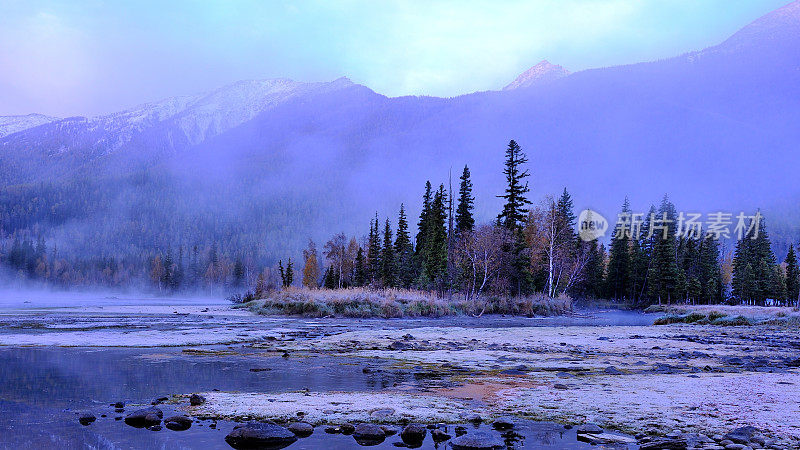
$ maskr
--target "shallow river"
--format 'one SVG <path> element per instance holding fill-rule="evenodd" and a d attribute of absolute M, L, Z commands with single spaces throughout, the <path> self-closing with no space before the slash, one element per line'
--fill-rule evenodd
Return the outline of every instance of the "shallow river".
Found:
<path fill-rule="evenodd" d="M 418 383 L 410 373 L 382 371 L 366 374 L 361 370 L 366 364 L 375 365 L 376 361 L 320 356 L 282 358 L 242 344 L 229 346 L 209 345 L 203 349 L 235 349 L 234 354 L 208 356 L 182 351 L 185 347 L 132 348 L 36 346 L 30 347 L 8 345 L 0 347 L 0 448 L 50 448 L 147 449 L 230 448 L 223 439 L 235 424 L 231 422 L 196 421 L 188 431 L 154 431 L 129 427 L 118 418 L 158 397 L 206 391 L 280 392 L 307 389 L 314 391 L 362 391 L 379 390 L 400 384 Z M 533 319 L 501 317 L 395 320 L 304 321 L 300 319 L 258 322 L 264 327 L 308 324 L 316 333 L 365 327 L 410 328 L 429 325 L 492 326 L 639 325 L 652 323 L 652 316 L 622 312 L 601 312 L 568 317 Z M 575 432 L 556 424 L 521 421 L 515 431 L 504 435 L 509 449 L 534 448 L 590 448 L 588 444 L 577 441 Z M 18 333 L 21 328 L 38 335 L 56 330 L 63 332 L 65 325 L 90 324 L 94 318 L 8 311 L 2 314 L 0 333 Z M 312 436 L 291 444 L 290 449 L 342 449 L 359 447 L 351 436 L 326 434 L 319 426 Z M 78 424 L 77 411 L 91 411 L 99 418 L 87 427 Z M 170 316 L 148 317 L 147 322 L 155 329 L 168 328 Z M 125 413 L 115 413 L 110 404 L 120 401 L 129 403 Z M 374 448 L 395 448 L 400 439 L 394 436 Z M 422 448 L 449 448 L 442 444 L 435 446 L 429 434 Z M 171 405 L 161 405 L 166 417 L 177 411 Z M 143 324 L 127 316 L 132 328 L 139 329 Z"/>

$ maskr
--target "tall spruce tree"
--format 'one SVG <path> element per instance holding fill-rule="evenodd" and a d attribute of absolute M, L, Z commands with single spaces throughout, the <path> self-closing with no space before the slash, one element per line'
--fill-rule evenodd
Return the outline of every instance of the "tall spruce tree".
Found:
<path fill-rule="evenodd" d="M 680 297 L 682 286 L 685 282 L 678 267 L 676 255 L 676 227 L 677 213 L 674 206 L 665 194 L 655 219 L 651 224 L 652 228 L 651 233 L 656 240 L 654 246 L 652 259 L 648 274 L 648 291 L 650 298 L 661 304 L 665 302 L 669 304 Z"/>
<path fill-rule="evenodd" d="M 403 203 L 401 205 L 399 215 L 397 232 L 394 247 L 396 260 L 397 278 L 397 283 L 400 287 L 409 288 L 414 279 L 413 249 L 408 230 L 408 223 Z"/>
<path fill-rule="evenodd" d="M 385 222 L 383 240 L 383 246 L 381 256 L 381 280 L 383 287 L 388 288 L 394 287 L 396 284 L 396 264 L 393 242 L 393 237 L 389 219 L 387 218 Z"/>
<path fill-rule="evenodd" d="M 606 288 L 607 296 L 613 299 L 624 299 L 629 294 L 630 272 L 631 267 L 629 246 L 630 238 L 630 218 L 631 212 L 628 198 L 626 197 L 622 206 L 620 217 L 624 220 L 618 220 L 612 238 L 609 250 L 609 259 L 606 280 Z"/>
<path fill-rule="evenodd" d="M 733 278 L 731 283 L 733 296 L 739 303 L 758 305 L 764 305 L 767 298 L 778 299 L 782 295 L 780 282 L 777 278 L 775 267 L 776 263 L 767 231 L 764 218 L 759 212 L 748 224 L 745 231 L 737 243 L 733 261 Z M 756 219 L 759 223 L 754 223 Z"/>
<path fill-rule="evenodd" d="M 722 273 L 720 265 L 719 244 L 713 235 L 708 234 L 700 243 L 699 256 L 699 280 L 703 288 L 701 299 L 702 302 L 708 304 L 717 304 L 722 302 L 723 298 L 724 284 L 722 278 Z"/>
<path fill-rule="evenodd" d="M 354 275 L 354 284 L 359 287 L 363 286 L 367 283 L 368 279 L 367 268 L 367 264 L 366 259 L 364 255 L 363 249 L 359 246 L 357 253 L 355 262 Z"/>
<path fill-rule="evenodd" d="M 423 203 L 421 212 L 419 218 L 417 235 L 416 236 L 416 241 L 415 252 L 419 255 L 426 246 L 425 242 L 428 232 L 428 227 L 431 205 L 433 198 L 432 187 L 430 181 L 426 181 L 425 190 L 423 197 Z"/>
<path fill-rule="evenodd" d="M 509 229 L 516 230 L 520 228 L 527 215 L 528 211 L 526 207 L 530 202 L 525 195 L 529 192 L 528 184 L 525 180 L 529 175 L 529 171 L 522 166 L 528 162 L 525 154 L 513 139 L 509 143 L 505 153 L 505 167 L 503 172 L 506 178 L 506 186 L 505 193 L 497 197 L 505 199 L 505 203 L 502 211 L 498 216 L 498 223 Z"/>
<path fill-rule="evenodd" d="M 800 267 L 798 267 L 798 261 L 794 250 L 794 246 L 790 244 L 787 255 L 784 261 L 786 265 L 786 279 L 785 283 L 787 296 L 787 303 L 790 305 L 797 305 L 798 299 L 800 296 Z"/>
<path fill-rule="evenodd" d="M 457 232 L 471 231 L 474 228 L 475 222 L 472 212 L 474 208 L 474 198 L 472 195 L 473 186 L 470 177 L 471 175 L 468 166 L 465 165 L 460 180 L 460 185 L 458 203 L 455 217 L 456 225 L 455 227 Z"/>
<path fill-rule="evenodd" d="M 367 262 L 368 276 L 370 282 L 374 283 L 379 281 L 381 277 L 381 264 L 380 260 L 381 250 L 381 240 L 379 228 L 379 222 L 377 213 L 376 212 L 375 219 L 370 222 L 370 232 L 368 236 Z"/>
<path fill-rule="evenodd" d="M 436 288 L 442 291 L 447 267 L 447 234 L 446 225 L 447 213 L 446 209 L 447 195 L 443 185 L 440 185 L 431 202 L 424 245 L 422 252 L 424 258 L 422 283 Z"/>

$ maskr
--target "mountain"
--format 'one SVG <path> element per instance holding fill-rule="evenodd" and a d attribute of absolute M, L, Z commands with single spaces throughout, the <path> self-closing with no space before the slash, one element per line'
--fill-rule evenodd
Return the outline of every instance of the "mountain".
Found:
<path fill-rule="evenodd" d="M 40 114 L 27 114 L 29 115 L 5 116 L 0 116 L 0 138 L 22 131 L 58 120 L 58 118 L 47 116 Z"/>
<path fill-rule="evenodd" d="M 503 90 L 509 90 L 529 87 L 537 84 L 544 83 L 564 77 L 571 73 L 559 65 L 552 65 L 548 60 L 543 60 L 518 76 L 515 80 L 503 88 Z"/>
<path fill-rule="evenodd" d="M 119 255 L 131 268 L 165 249 L 200 247 L 200 251 L 270 263 L 292 255 L 296 259 L 309 237 L 321 242 L 335 232 L 363 233 L 374 214 L 394 217 L 402 201 L 411 217 L 416 216 L 425 180 L 444 184 L 467 163 L 473 174 L 478 219 L 491 221 L 501 206 L 503 152 L 510 138 L 518 141 L 529 156 L 531 198 L 535 201 L 568 187 L 579 210 L 589 206 L 613 221 L 624 198 L 628 195 L 635 212 L 645 212 L 666 193 L 685 212 L 752 212 L 762 207 L 773 237 L 782 242 L 799 241 L 800 151 L 800 2 L 796 1 L 751 23 L 719 45 L 663 60 L 570 73 L 543 61 L 501 91 L 478 92 L 453 98 L 387 97 L 345 79 L 321 83 L 269 80 L 234 83 L 213 92 L 155 102 L 105 117 L 59 119 L 0 137 L 0 236 L 41 234 L 64 255 L 83 258 Z"/>

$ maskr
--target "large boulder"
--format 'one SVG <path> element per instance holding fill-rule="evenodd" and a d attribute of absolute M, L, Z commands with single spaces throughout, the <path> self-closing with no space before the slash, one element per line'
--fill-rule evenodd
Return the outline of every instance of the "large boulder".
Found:
<path fill-rule="evenodd" d="M 134 427 L 141 428 L 160 424 L 161 420 L 163 417 L 163 411 L 155 407 L 151 407 L 134 411 L 126 416 L 124 420 L 126 424 Z"/>
<path fill-rule="evenodd" d="M 353 434 L 354 438 L 359 445 L 366 446 L 377 445 L 381 443 L 385 440 L 386 434 L 384 430 L 379 425 L 367 423 L 361 423 L 355 427 Z"/>
<path fill-rule="evenodd" d="M 450 444 L 453 450 L 493 450 L 505 448 L 506 446 L 502 439 L 495 434 L 481 431 L 473 431 L 458 437 L 457 437 L 450 441 Z"/>
<path fill-rule="evenodd" d="M 189 429 L 191 426 L 193 420 L 188 417 L 180 415 L 176 416 L 172 416 L 165 419 L 164 422 L 165 427 L 171 430 L 176 431 L 183 431 Z"/>
<path fill-rule="evenodd" d="M 290 445 L 296 441 L 297 437 L 291 432 L 285 428 L 274 424 L 252 422 L 238 425 L 225 437 L 225 441 L 232 447 L 238 449 L 261 448 L 279 449 Z"/>

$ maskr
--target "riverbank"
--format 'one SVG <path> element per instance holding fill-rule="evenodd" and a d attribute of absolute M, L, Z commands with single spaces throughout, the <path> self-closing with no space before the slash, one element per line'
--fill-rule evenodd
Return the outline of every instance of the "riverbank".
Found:
<path fill-rule="evenodd" d="M 488 296 L 466 300 L 460 294 L 451 299 L 437 297 L 434 293 L 410 290 L 393 289 L 377 290 L 365 288 L 331 289 L 312 289 L 291 287 L 269 293 L 266 298 L 251 301 L 238 306 L 260 315 L 285 315 L 315 318 L 326 317 L 371 318 L 436 317 L 459 315 L 464 316 L 481 316 L 485 314 L 505 314 L 531 317 L 560 315 L 572 311 L 572 302 L 569 297 L 549 298 L 543 295 L 512 298 Z"/>
<path fill-rule="evenodd" d="M 655 305 L 650 307 L 645 311 L 664 313 L 654 324 L 659 325 L 678 323 L 686 323 L 702 325 L 713 324 L 713 325 L 734 326 L 770 325 L 790 327 L 800 329 L 800 308 L 794 307 L 769 307 L 738 305 Z"/>

